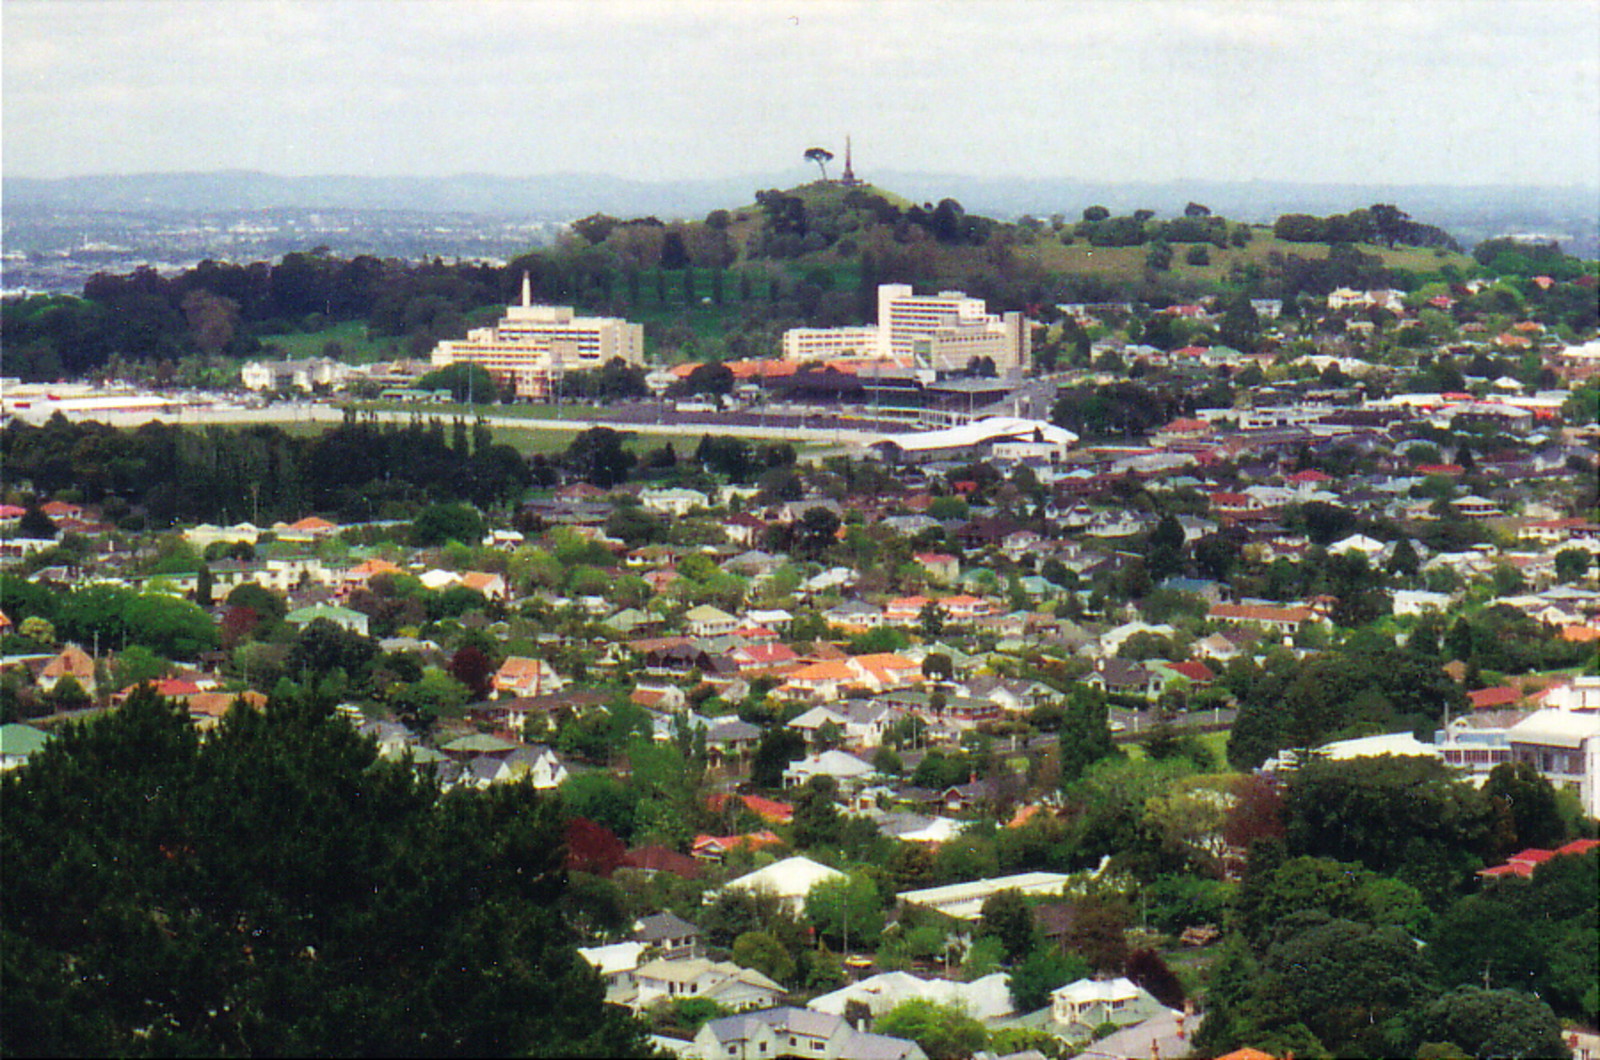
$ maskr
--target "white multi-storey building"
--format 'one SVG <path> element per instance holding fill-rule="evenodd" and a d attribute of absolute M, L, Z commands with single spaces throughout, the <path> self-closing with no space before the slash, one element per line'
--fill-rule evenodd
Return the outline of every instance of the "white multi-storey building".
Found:
<path fill-rule="evenodd" d="M 1031 350 L 1031 332 L 1021 313 L 990 314 L 985 301 L 954 290 L 919 297 L 908 284 L 885 284 L 878 287 L 878 321 L 876 326 L 823 329 L 792 329 L 783 336 L 783 357 L 796 361 L 826 361 L 846 357 L 878 358 L 941 372 L 963 371 L 976 360 L 988 358 L 1001 376 L 1017 376 L 1028 366 Z"/>
<path fill-rule="evenodd" d="M 842 358 L 875 358 L 879 356 L 879 329 L 874 326 L 831 328 L 797 328 L 788 330 L 783 334 L 782 345 L 784 359 L 802 363 L 810 361 L 824 362 Z"/>
<path fill-rule="evenodd" d="M 1020 313 L 990 314 L 984 301 L 957 291 L 945 291 L 933 296 L 917 296 L 910 285 L 890 284 L 878 286 L 878 328 L 880 356 L 912 360 L 919 366 L 942 371 L 963 370 L 977 358 L 990 358 L 1001 375 L 1019 374 L 1027 365 L 1031 349 L 1031 333 Z"/>
<path fill-rule="evenodd" d="M 617 318 L 578 317 L 571 306 L 532 305 L 529 278 L 524 275 L 521 304 L 508 306 L 506 315 L 495 326 L 470 330 L 466 339 L 440 342 L 431 355 L 435 368 L 457 363 L 479 364 L 500 382 L 513 384 L 517 397 L 539 400 L 550 395 L 555 381 L 566 372 L 598 369 L 616 358 L 632 366 L 644 363 L 643 326 Z"/>

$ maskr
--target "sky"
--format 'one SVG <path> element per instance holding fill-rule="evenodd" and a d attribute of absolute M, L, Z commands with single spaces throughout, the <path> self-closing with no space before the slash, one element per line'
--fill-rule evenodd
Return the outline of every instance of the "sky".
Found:
<path fill-rule="evenodd" d="M 598 173 L 647 181 L 812 171 L 801 154 L 816 145 L 842 156 L 850 134 L 857 169 L 1105 181 L 1252 180 L 1378 184 L 1517 184 L 1600 186 L 1600 1 L 1564 0 L 581 0 L 0 0 L 0 169 L 29 177 L 248 169 L 283 175 L 433 176 Z"/>

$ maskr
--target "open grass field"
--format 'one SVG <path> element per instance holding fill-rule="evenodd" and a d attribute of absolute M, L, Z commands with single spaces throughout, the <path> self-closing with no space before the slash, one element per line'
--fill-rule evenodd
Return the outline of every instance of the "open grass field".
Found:
<path fill-rule="evenodd" d="M 516 417 L 526 419 L 527 423 L 509 424 L 498 422 L 491 427 L 495 443 L 510 445 L 524 456 L 561 454 L 570 446 L 576 431 L 571 428 L 544 425 L 542 421 L 585 418 L 593 409 L 573 407 L 531 406 L 492 406 L 492 414 L 496 419 Z M 670 441 L 682 457 L 693 451 L 701 432 L 692 428 L 674 437 L 656 433 L 630 433 L 625 424 L 616 428 L 625 434 L 624 448 L 640 458 Z M 360 406 L 390 412 L 417 412 L 426 417 L 450 418 L 474 415 L 471 407 L 463 405 L 418 405 L 374 402 Z M 281 421 L 273 423 L 292 437 L 315 437 L 339 425 L 333 420 Z M 838 449 L 837 445 L 821 442 L 791 441 L 797 455 L 802 460 L 816 458 Z M 735 428 L 706 433 L 748 438 L 753 442 L 771 443 L 772 437 L 744 435 Z M 478 411 L 488 411 L 491 407 L 483 406 Z"/>
<path fill-rule="evenodd" d="M 349 320 L 314 332 L 277 334 L 261 336 L 263 344 L 276 350 L 263 358 L 294 360 L 328 356 L 330 343 L 339 349 L 335 359 L 354 364 L 365 364 L 405 356 L 401 339 L 394 337 L 368 338 L 366 322 Z"/>
<path fill-rule="evenodd" d="M 1148 247 L 1095 247 L 1080 239 L 1072 245 L 1063 245 L 1057 239 L 1041 237 L 1037 243 L 1018 247 L 1018 256 L 1035 261 L 1046 272 L 1090 274 L 1109 279 L 1135 280 L 1143 274 Z M 1171 278 L 1207 284 L 1221 284 L 1236 265 L 1256 264 L 1264 267 L 1271 254 L 1294 255 L 1308 259 L 1326 259 L 1328 251 L 1326 245 L 1288 242 L 1272 237 L 1270 228 L 1255 228 L 1252 241 L 1241 248 L 1220 248 L 1204 243 L 1211 262 L 1205 266 L 1188 264 L 1183 257 L 1192 244 L 1173 244 Z M 1441 256 L 1431 249 L 1402 247 L 1393 249 L 1363 243 L 1357 247 L 1364 254 L 1381 256 L 1386 266 L 1421 273 L 1434 273 L 1448 263 L 1464 270 L 1473 263 L 1468 255 L 1447 253 Z"/>

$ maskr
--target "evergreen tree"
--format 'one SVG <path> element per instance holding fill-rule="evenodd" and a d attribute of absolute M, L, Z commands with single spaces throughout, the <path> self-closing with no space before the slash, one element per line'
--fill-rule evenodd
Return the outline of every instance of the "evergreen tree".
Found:
<path fill-rule="evenodd" d="M 572 932 L 557 908 L 565 887 L 557 806 L 521 784 L 446 796 L 406 764 L 387 763 L 343 720 L 306 702 L 276 701 L 263 712 L 237 706 L 202 744 L 184 710 L 144 686 L 116 713 L 70 728 L 0 785 L 6 809 L 0 847 L 6 870 L 6 901 L 0 911 L 0 948 L 6 1008 L 0 1046 L 7 1054 L 419 1055 L 643 1055 L 649 1051 L 637 1024 L 604 1005 L 601 980 L 575 953 Z"/>
<path fill-rule="evenodd" d="M 1103 694 L 1085 686 L 1077 686 L 1069 695 L 1059 733 L 1061 768 L 1061 781 L 1064 786 L 1081 778 L 1090 765 L 1116 753 L 1109 724 L 1106 700 Z"/>

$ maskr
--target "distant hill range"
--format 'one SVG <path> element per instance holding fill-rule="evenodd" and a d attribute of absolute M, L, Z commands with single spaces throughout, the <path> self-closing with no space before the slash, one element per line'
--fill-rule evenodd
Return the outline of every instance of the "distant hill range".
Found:
<path fill-rule="evenodd" d="M 251 171 L 93 176 L 51 179 L 6 176 L 0 189 L 6 209 L 30 212 L 169 212 L 183 214 L 277 209 L 388 210 L 507 216 L 562 222 L 600 211 L 621 217 L 700 218 L 712 210 L 750 203 L 756 189 L 791 187 L 803 179 L 799 168 L 776 174 L 655 182 L 592 174 L 509 177 L 475 174 L 444 177 L 286 177 Z M 1216 213 L 1241 221 L 1268 222 L 1285 213 L 1329 214 L 1383 202 L 1394 203 L 1415 218 L 1444 228 L 1466 245 L 1497 234 L 1557 238 L 1569 252 L 1593 258 L 1600 244 L 1600 192 L 1593 188 L 1189 181 L 1156 183 L 1112 183 L 1050 178 L 989 178 L 905 171 L 866 173 L 875 185 L 924 202 L 953 197 L 969 212 L 1010 220 L 1027 212 L 1044 219 L 1057 212 L 1075 221 L 1085 207 L 1098 204 L 1120 213 L 1147 207 L 1164 216 L 1178 215 L 1189 202 L 1203 203 Z"/>

